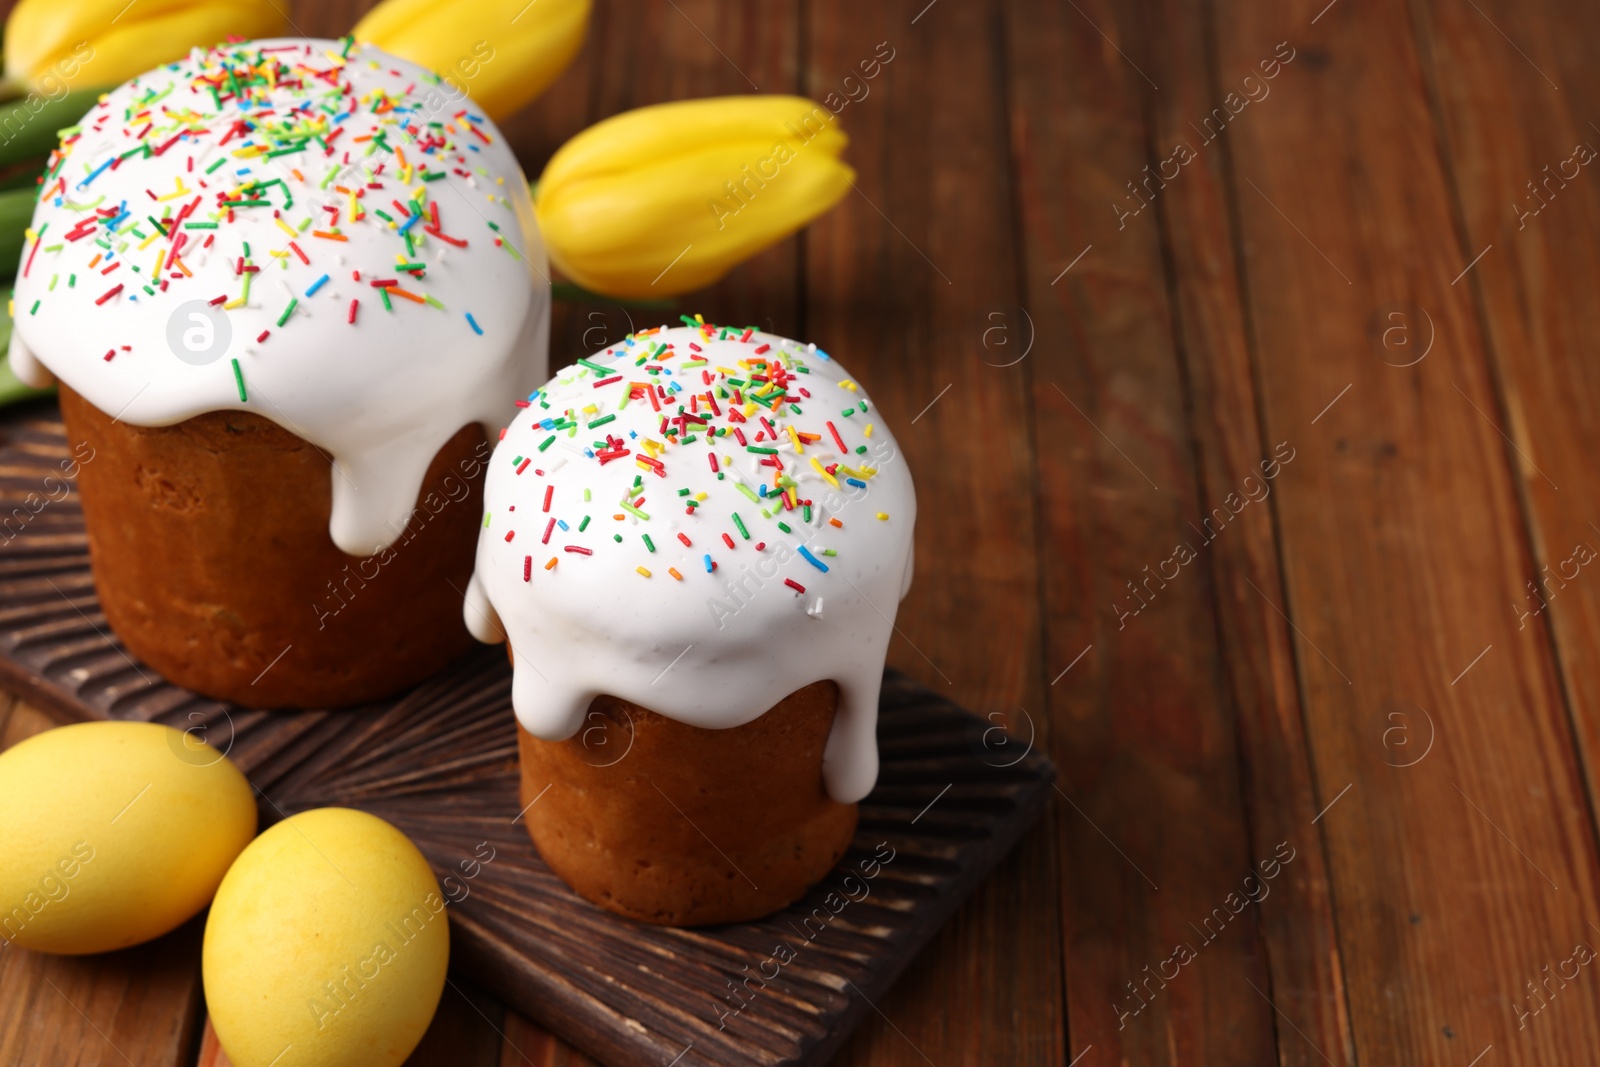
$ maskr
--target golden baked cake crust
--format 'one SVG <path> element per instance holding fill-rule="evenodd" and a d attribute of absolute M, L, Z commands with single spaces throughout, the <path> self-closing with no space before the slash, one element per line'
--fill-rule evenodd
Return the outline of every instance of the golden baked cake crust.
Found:
<path fill-rule="evenodd" d="M 489 448 L 479 425 L 464 426 L 434 457 L 406 532 L 386 551 L 363 559 L 344 554 L 329 538 L 331 468 L 327 457 L 306 441 L 260 415 L 237 411 L 206 413 L 169 427 L 139 427 L 115 420 L 63 385 L 60 403 L 69 439 L 94 449 L 78 474 L 93 572 L 104 616 L 130 652 L 170 681 L 205 695 L 254 707 L 319 707 L 348 705 L 387 696 L 418 682 L 468 650 L 472 643 L 459 614 L 481 512 L 482 467 Z"/>
<path fill-rule="evenodd" d="M 526 826 L 547 865 L 579 894 L 601 907 L 642 922 L 682 926 L 744 921 L 771 914 L 798 898 L 841 859 L 855 833 L 858 805 L 831 801 L 824 787 L 820 763 L 839 699 L 834 682 L 818 682 L 797 691 L 743 726 L 719 730 L 691 726 L 614 697 L 600 696 L 591 703 L 586 728 L 564 742 L 545 742 L 519 728 L 522 791 Z"/>

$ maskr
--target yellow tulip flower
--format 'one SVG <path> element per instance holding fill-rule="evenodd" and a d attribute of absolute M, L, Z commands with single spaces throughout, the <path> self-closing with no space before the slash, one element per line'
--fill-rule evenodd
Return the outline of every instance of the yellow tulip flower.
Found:
<path fill-rule="evenodd" d="M 739 263 L 793 233 L 833 206 L 853 184 L 854 171 L 838 158 L 848 141 L 833 113 L 801 96 L 757 96 L 713 98 L 651 106 L 619 114 L 580 133 L 554 154 L 535 188 L 535 210 L 551 260 L 572 280 L 595 292 L 622 298 L 668 297 L 713 284 Z"/>
<path fill-rule="evenodd" d="M 592 0 L 385 0 L 366 14 L 353 31 L 356 38 L 437 72 L 496 120 L 506 118 L 536 97 L 569 65 L 584 41 Z"/>
<path fill-rule="evenodd" d="M 208 47 L 232 35 L 248 38 L 281 36 L 287 29 L 287 18 L 276 0 L 148 0 L 131 4 L 126 0 L 20 0 L 6 21 L 4 37 L 4 82 L 14 94 L 31 88 L 51 100 L 63 95 L 69 87 L 113 87 L 157 66 L 183 58 L 194 46 Z"/>

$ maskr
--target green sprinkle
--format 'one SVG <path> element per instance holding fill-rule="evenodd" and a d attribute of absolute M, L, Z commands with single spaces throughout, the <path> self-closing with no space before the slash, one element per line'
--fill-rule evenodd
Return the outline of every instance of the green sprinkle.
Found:
<path fill-rule="evenodd" d="M 486 512 L 483 519 L 482 528 L 488 528 L 490 521 L 490 513 Z"/>
<path fill-rule="evenodd" d="M 241 368 L 238 359 L 234 357 L 231 361 L 240 401 L 245 402 L 248 400 Z"/>
<path fill-rule="evenodd" d="M 587 423 L 587 428 L 593 428 L 614 421 L 616 416 L 613 412 L 600 417 Z"/>
<path fill-rule="evenodd" d="M 33 304 L 30 310 L 30 315 L 35 315 L 42 301 L 37 299 Z"/>
<path fill-rule="evenodd" d="M 550 446 L 556 438 L 556 435 L 552 434 L 538 446 L 538 451 L 543 452 Z"/>
<path fill-rule="evenodd" d="M 629 513 L 640 519 L 645 520 L 649 520 L 649 515 L 643 512 L 626 501 L 620 501 L 619 506 Z"/>
<path fill-rule="evenodd" d="M 812 520 L 812 510 L 811 505 L 807 504 L 802 506 L 804 520 L 808 525 Z"/>
<path fill-rule="evenodd" d="M 760 504 L 760 499 L 756 493 L 747 486 L 741 482 L 736 482 L 735 485 L 740 492 L 754 503 Z"/>
<path fill-rule="evenodd" d="M 689 488 L 682 488 L 677 491 L 680 497 L 684 497 L 689 495 L 691 491 Z"/>
<path fill-rule="evenodd" d="M 75 272 L 69 275 L 68 288 L 75 288 L 75 281 L 76 277 Z"/>
<path fill-rule="evenodd" d="M 642 537 L 643 541 L 649 552 L 654 553 L 656 550 L 652 540 L 648 534 L 643 534 Z"/>
<path fill-rule="evenodd" d="M 585 359 L 581 358 L 576 361 L 579 365 L 602 374 L 604 376 L 610 376 L 612 373 L 612 369 Z"/>
<path fill-rule="evenodd" d="M 737 513 L 733 513 L 732 517 L 735 525 L 744 539 L 749 540 L 751 536 L 742 519 Z"/>
<path fill-rule="evenodd" d="M 614 534 L 613 536 L 615 542 L 620 543 L 624 540 L 621 534 Z"/>
<path fill-rule="evenodd" d="M 822 549 L 822 555 L 830 557 L 836 557 L 837 554 L 836 550 L 830 549 Z"/>
<path fill-rule="evenodd" d="M 585 502 L 591 502 L 591 490 L 585 487 L 583 498 Z"/>
<path fill-rule="evenodd" d="M 288 305 L 277 320 L 276 325 L 282 328 L 292 314 L 296 307 L 298 302 L 298 298 L 292 298 Z"/>
<path fill-rule="evenodd" d="M 585 531 L 591 519 L 590 515 L 585 515 L 578 527 L 578 531 L 581 532 Z"/>
<path fill-rule="evenodd" d="M 768 447 L 752 445 L 748 445 L 746 448 L 748 452 L 767 455 L 773 455 L 777 454 L 777 449 Z"/>
<path fill-rule="evenodd" d="M 777 523 L 780 530 L 781 530 L 785 533 L 792 533 L 792 529 L 784 522 L 781 521 Z"/>
<path fill-rule="evenodd" d="M 383 304 L 386 310 L 392 311 L 393 307 L 389 296 L 387 287 L 378 289 Z"/>
<path fill-rule="evenodd" d="M 213 230 L 218 228 L 218 224 L 214 222 L 209 223 L 201 222 L 186 222 L 184 226 L 185 230 L 208 229 Z"/>

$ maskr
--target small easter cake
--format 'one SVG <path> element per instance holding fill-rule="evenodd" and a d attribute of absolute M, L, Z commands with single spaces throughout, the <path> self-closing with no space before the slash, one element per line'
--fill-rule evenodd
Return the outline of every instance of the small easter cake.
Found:
<path fill-rule="evenodd" d="M 883 666 L 896 612 L 911 576 L 915 495 L 907 465 L 864 390 L 818 347 L 743 328 L 714 327 L 686 317 L 686 326 L 643 331 L 576 364 L 530 395 L 490 459 L 476 569 L 465 601 L 466 624 L 484 641 L 506 640 L 512 656 L 526 826 L 548 865 L 583 897 L 646 923 L 689 925 L 744 920 L 771 913 L 797 898 L 831 868 L 853 839 L 859 802 L 873 787 L 878 769 L 875 729 Z"/>
<path fill-rule="evenodd" d="M 500 133 L 467 99 L 426 69 L 354 42 L 296 38 L 221 45 L 152 71 L 110 92 L 63 136 L 48 165 L 16 280 L 11 365 L 26 382 L 60 381 L 63 418 L 76 455 L 95 584 L 106 619 L 129 650 L 177 685 L 257 707 L 342 705 L 376 698 L 413 684 L 471 646 L 458 609 L 471 567 L 488 433 L 511 415 L 510 401 L 545 379 L 550 296 L 542 247 L 522 171 Z"/>

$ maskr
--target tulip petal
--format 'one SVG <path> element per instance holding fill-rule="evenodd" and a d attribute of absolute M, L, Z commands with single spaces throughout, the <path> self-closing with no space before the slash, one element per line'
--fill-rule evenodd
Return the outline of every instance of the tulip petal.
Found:
<path fill-rule="evenodd" d="M 811 141 L 827 130 L 839 139 L 834 154 L 844 146 L 843 134 L 834 115 L 815 102 L 802 97 L 779 95 L 746 95 L 689 100 L 638 108 L 607 119 L 579 133 L 554 154 L 540 179 L 540 187 L 629 170 L 639 158 L 663 158 L 694 153 L 701 145 L 746 141 L 774 144 L 780 141 Z"/>
<path fill-rule="evenodd" d="M 22 0 L 7 22 L 4 46 L 7 76 L 35 81 L 51 75 L 79 85 L 114 85 L 186 55 L 192 47 L 207 47 L 229 36 L 268 37 L 284 33 L 288 20 L 271 0 L 142 0 L 132 7 L 123 0 Z M 85 43 L 93 50 L 86 58 L 77 53 Z M 65 76 L 68 62 L 75 73 Z"/>
<path fill-rule="evenodd" d="M 464 90 L 475 104 L 496 119 L 504 118 L 536 97 L 565 70 L 584 42 L 592 0 L 450 0 L 387 0 L 372 10 L 355 28 L 357 38 L 429 68 Z"/>
<path fill-rule="evenodd" d="M 552 260 L 564 273 L 585 287 L 614 296 L 638 298 L 676 295 L 712 284 L 740 262 L 793 233 L 833 206 L 852 184 L 855 173 L 826 148 L 839 143 L 819 136 L 810 143 L 749 141 L 707 147 L 655 161 L 638 161 L 627 173 L 612 173 L 551 188 L 542 182 L 536 210 Z"/>

